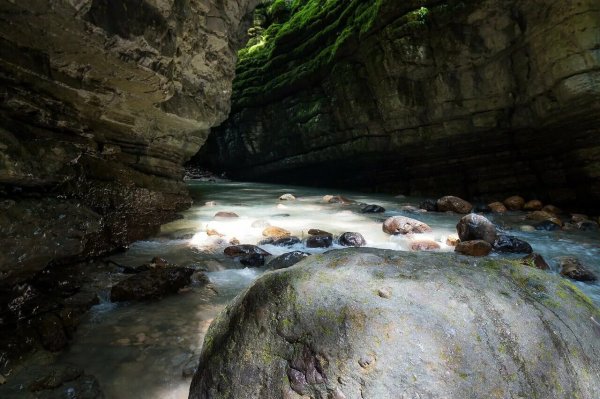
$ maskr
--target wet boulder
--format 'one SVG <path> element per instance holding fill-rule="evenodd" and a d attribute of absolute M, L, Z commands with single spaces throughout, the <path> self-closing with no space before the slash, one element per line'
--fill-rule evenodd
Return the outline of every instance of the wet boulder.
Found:
<path fill-rule="evenodd" d="M 366 245 L 366 241 L 363 236 L 359 233 L 355 232 L 345 232 L 339 236 L 338 240 L 338 244 L 343 246 L 350 247 L 361 247 Z"/>
<path fill-rule="evenodd" d="M 257 246 L 253 245 L 245 244 L 241 244 L 243 245 L 238 245 L 230 246 L 224 249 L 224 254 L 230 257 L 238 257 L 253 254 L 257 254 L 265 256 L 270 256 L 271 254 Z"/>
<path fill-rule="evenodd" d="M 249 267 L 260 267 L 264 265 L 265 263 L 265 256 L 260 254 L 254 253 L 239 257 L 239 262 L 243 265 Z"/>
<path fill-rule="evenodd" d="M 294 252 L 289 252 L 279 256 L 271 260 L 267 265 L 268 266 L 275 270 L 286 268 L 294 265 L 310 255 L 309 253 L 301 251 L 292 251 Z"/>
<path fill-rule="evenodd" d="M 584 281 L 589 282 L 597 280 L 597 276 L 586 266 L 578 259 L 574 257 L 566 256 L 557 258 L 556 261 L 560 270 L 560 274 L 571 279 L 579 281 Z"/>
<path fill-rule="evenodd" d="M 333 245 L 333 236 L 331 235 L 312 235 L 307 238 L 305 244 L 307 248 L 327 248 Z"/>
<path fill-rule="evenodd" d="M 461 218 L 456 227 L 459 238 L 462 241 L 479 240 L 483 240 L 491 244 L 496 240 L 497 233 L 496 232 L 496 227 L 493 223 L 483 216 L 472 213 Z"/>
<path fill-rule="evenodd" d="M 482 240 L 472 240 L 470 241 L 462 241 L 457 244 L 455 248 L 455 252 L 465 255 L 472 256 L 485 256 L 489 254 L 492 250 L 492 245 L 486 241 Z"/>
<path fill-rule="evenodd" d="M 217 212 L 214 216 L 215 218 L 228 219 L 233 218 L 237 218 L 240 216 L 233 212 L 223 211 L 219 211 L 221 212 Z"/>
<path fill-rule="evenodd" d="M 361 213 L 381 213 L 385 212 L 385 208 L 382 207 L 378 205 L 372 204 L 368 204 L 361 208 Z"/>
<path fill-rule="evenodd" d="M 506 207 L 508 210 L 515 211 L 523 209 L 523 208 L 525 204 L 525 200 L 523 197 L 519 196 L 513 196 L 506 198 L 503 202 L 503 203 Z"/>
<path fill-rule="evenodd" d="M 292 234 L 287 230 L 279 227 L 273 226 L 268 226 L 262 231 L 262 235 L 266 237 L 275 237 L 279 238 L 282 237 L 289 236 Z"/>
<path fill-rule="evenodd" d="M 524 204 L 523 209 L 527 211 L 535 211 L 540 210 L 543 208 L 543 204 L 541 201 L 537 200 L 531 200 L 529 201 L 528 201 Z"/>
<path fill-rule="evenodd" d="M 411 251 L 431 251 L 440 249 L 440 245 L 436 242 L 431 240 L 415 240 L 410 243 L 409 247 Z"/>
<path fill-rule="evenodd" d="M 528 266 L 534 267 L 541 270 L 549 270 L 550 268 L 549 266 L 545 260 L 540 254 L 536 253 L 532 253 L 528 255 L 527 255 L 521 259 L 521 263 Z"/>
<path fill-rule="evenodd" d="M 493 244 L 493 249 L 498 252 L 517 253 L 532 253 L 532 248 L 530 244 L 514 236 L 503 234 L 499 234 Z"/>
<path fill-rule="evenodd" d="M 431 228 L 426 224 L 418 220 L 402 216 L 394 216 L 384 220 L 382 228 L 384 232 L 391 235 L 406 234 L 417 234 L 429 232 L 431 231 Z"/>
<path fill-rule="evenodd" d="M 535 230 L 544 231 L 551 231 L 560 230 L 561 226 L 558 224 L 550 220 L 545 220 L 535 225 Z"/>
<path fill-rule="evenodd" d="M 110 298 L 112 302 L 117 302 L 137 300 L 146 300 L 159 298 L 167 295 L 176 293 L 178 290 L 190 284 L 192 275 L 195 271 L 191 268 L 177 267 L 170 267 L 168 268 L 158 268 L 141 272 L 121 281 L 111 288 Z"/>
<path fill-rule="evenodd" d="M 279 200 L 284 201 L 292 201 L 296 199 L 297 198 L 293 195 L 289 193 L 288 193 L 281 195 L 279 198 Z"/>
<path fill-rule="evenodd" d="M 493 213 L 503 213 L 507 212 L 507 208 L 506 207 L 503 203 L 499 202 L 493 202 L 487 205 L 490 208 Z"/>
<path fill-rule="evenodd" d="M 265 258 L 272 255 L 270 253 L 264 250 L 257 246 L 253 245 L 245 244 L 240 245 L 236 245 L 225 248 L 224 253 L 226 256 L 237 258 L 242 265 L 249 267 L 259 267 L 265 265 Z M 268 240 L 273 240 L 272 242 L 270 241 L 271 245 L 275 240 L 271 238 Z"/>
<path fill-rule="evenodd" d="M 431 212 L 437 212 L 438 208 L 437 207 L 437 201 L 433 199 L 426 199 L 419 203 L 419 208 L 426 211 Z"/>
<path fill-rule="evenodd" d="M 600 398 L 600 357 L 599 334 L 592 321 L 600 319 L 600 310 L 576 288 L 562 279 L 534 268 L 522 267 L 509 261 L 458 257 L 453 254 L 406 252 L 353 248 L 334 251 L 304 260 L 300 265 L 263 275 L 214 320 L 207 333 L 189 395 L 189 399 L 203 399 L 225 397 L 240 399 L 261 398 L 487 398 L 491 392 L 502 398 Z M 558 336 L 563 350 L 555 350 Z"/>
<path fill-rule="evenodd" d="M 289 236 L 291 237 L 284 237 L 274 240 L 271 244 L 275 246 L 286 247 L 295 245 L 301 243 L 301 242 L 300 238 L 293 236 Z"/>
<path fill-rule="evenodd" d="M 527 219 L 529 219 L 537 221 L 550 221 L 560 226 L 564 225 L 560 218 L 558 218 L 555 214 L 547 212 L 548 211 L 535 211 L 527 215 Z"/>
<path fill-rule="evenodd" d="M 440 212 L 453 212 L 461 214 L 468 214 L 473 208 L 472 204 L 458 197 L 452 196 L 445 196 L 437 200 L 437 210 Z"/>
<path fill-rule="evenodd" d="M 596 231 L 599 229 L 599 225 L 597 222 L 590 220 L 582 220 L 584 221 L 577 222 L 576 225 L 577 229 L 581 230 L 582 231 Z"/>
<path fill-rule="evenodd" d="M 328 236 L 333 236 L 333 234 L 329 232 L 323 230 L 317 229 L 309 229 L 308 232 L 309 235 L 316 236 L 323 236 L 321 235 Z"/>

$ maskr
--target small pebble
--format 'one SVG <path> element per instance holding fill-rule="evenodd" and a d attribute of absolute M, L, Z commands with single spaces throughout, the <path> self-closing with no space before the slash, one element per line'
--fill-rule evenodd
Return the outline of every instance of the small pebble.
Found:
<path fill-rule="evenodd" d="M 391 297 L 391 293 L 389 289 L 383 288 L 382 289 L 378 289 L 378 295 L 383 298 L 387 299 Z"/>

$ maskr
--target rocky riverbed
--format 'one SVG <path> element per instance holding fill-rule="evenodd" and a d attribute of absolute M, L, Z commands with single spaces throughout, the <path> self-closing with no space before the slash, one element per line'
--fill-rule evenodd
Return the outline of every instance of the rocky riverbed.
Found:
<path fill-rule="evenodd" d="M 559 276 L 568 256 L 595 276 L 600 276 L 600 236 L 594 215 L 575 215 L 540 204 L 533 204 L 541 210 L 507 209 L 525 207 L 519 200 L 498 198 L 504 209 L 495 204 L 472 204 L 452 197 L 428 199 L 301 187 L 232 182 L 208 179 L 187 181 L 195 204 L 178 220 L 162 226 L 161 232 L 149 240 L 136 242 L 125 252 L 87 265 L 79 288 L 73 287 L 73 292 L 95 292 L 99 301 L 65 336 L 61 351 L 51 354 L 42 350 L 22 361 L 13 362 L 3 369 L 4 384 L 0 386 L 1 397 L 36 397 L 31 384 L 37 380 L 54 379 L 46 391 L 97 387 L 107 398 L 185 398 L 201 352 L 202 341 L 211 322 L 221 310 L 256 279 L 271 269 L 285 268 L 303 259 L 309 262 L 317 255 L 351 246 L 360 246 L 397 251 L 398 257 L 415 255 L 426 264 L 430 252 L 441 253 L 472 266 L 502 259 L 516 260 L 525 267 L 539 264 L 537 256 L 523 261 L 529 250 L 518 245 L 516 253 L 500 250 L 507 241 L 498 241 L 498 237 L 513 237 L 507 243 L 525 242 L 549 267 L 540 274 L 570 282 L 600 305 L 600 286 L 597 281 L 579 281 Z M 117 303 L 112 287 L 119 286 L 123 296 L 123 281 L 136 282 L 150 300 Z M 466 242 L 481 241 L 489 246 L 489 254 L 482 257 L 453 255 L 461 238 Z M 58 376 L 43 375 L 54 369 L 67 371 Z M 379 296 L 395 295 L 384 286 Z M 551 296 L 547 300 L 562 304 L 563 298 Z M 524 291 L 536 288 L 525 284 Z M 182 284 L 173 288 L 172 280 Z M 165 286 L 166 292 L 156 291 Z"/>

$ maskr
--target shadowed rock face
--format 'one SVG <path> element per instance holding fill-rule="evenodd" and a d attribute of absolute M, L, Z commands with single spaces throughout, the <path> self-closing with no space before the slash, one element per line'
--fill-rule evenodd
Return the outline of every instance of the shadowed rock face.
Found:
<path fill-rule="evenodd" d="M 314 17 L 319 23 L 296 25 L 295 35 L 283 35 L 273 42 L 272 57 L 261 63 L 245 62 L 238 65 L 238 77 L 234 84 L 233 111 L 229 119 L 212 133 L 197 159 L 210 167 L 227 171 L 231 176 L 276 181 L 335 184 L 415 194 L 454 194 L 467 198 L 520 194 L 589 207 L 600 201 L 600 34 L 600 11 L 595 0 L 571 2 L 515 0 L 503 1 L 383 1 L 370 28 L 343 31 L 351 17 L 365 10 L 361 1 L 352 1 L 327 16 Z M 315 65 L 321 54 L 333 54 L 328 62 Z M 340 36 L 349 38 L 338 46 Z"/>
<path fill-rule="evenodd" d="M 350 249 L 314 255 L 287 269 L 267 273 L 216 318 L 206 335 L 198 369 L 191 386 L 189 398 L 362 398 L 471 398 L 508 397 L 597 398 L 600 394 L 600 383 L 597 378 L 600 368 L 600 332 L 594 322 L 600 317 L 600 311 L 574 285 L 563 279 L 517 262 L 474 259 L 448 254 L 419 254 L 369 249 Z"/>
<path fill-rule="evenodd" d="M 187 207 L 191 202 L 182 180 L 182 164 L 198 150 L 211 127 L 223 121 L 229 110 L 236 49 L 246 27 L 242 21 L 259 0 L 218 1 L 214 0 L 65 0 L 50 2 L 39 0 L 0 1 L 0 248 L 0 281 L 9 284 L 23 279 L 54 261 L 62 261 L 98 254 L 124 246 L 155 231 L 160 224 L 173 219 L 174 213 Z"/>

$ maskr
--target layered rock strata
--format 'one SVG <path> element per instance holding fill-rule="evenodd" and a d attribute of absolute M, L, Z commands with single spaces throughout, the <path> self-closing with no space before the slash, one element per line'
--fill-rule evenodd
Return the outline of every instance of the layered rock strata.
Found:
<path fill-rule="evenodd" d="M 99 254 L 122 247 L 155 231 L 160 224 L 173 219 L 175 213 L 192 203 L 182 180 L 182 164 L 197 152 L 211 127 L 223 121 L 228 113 L 236 51 L 247 27 L 244 17 L 250 15 L 258 0 L 221 1 L 217 0 L 62 0 L 49 2 L 40 0 L 1 0 L 0 5 L 0 246 L 0 284 L 9 286 L 25 279 L 50 264 Z"/>
<path fill-rule="evenodd" d="M 321 7 L 316 1 L 305 0 L 288 7 L 288 16 L 269 17 L 273 7 L 266 9 L 252 33 L 260 35 L 243 52 L 234 86 L 233 111 L 228 120 L 212 134 L 196 160 L 210 168 L 227 172 L 231 177 L 316 184 L 332 184 L 416 194 L 454 194 L 464 197 L 503 198 L 514 193 L 587 208 L 600 201 L 600 9 L 596 0 L 572 2 L 514 0 L 421 1 L 329 2 Z"/>

